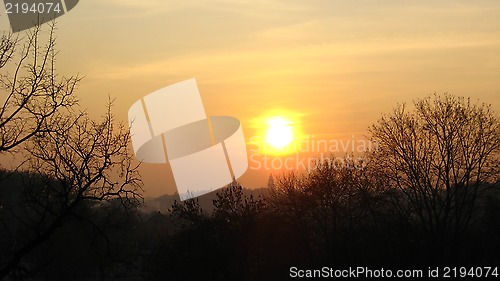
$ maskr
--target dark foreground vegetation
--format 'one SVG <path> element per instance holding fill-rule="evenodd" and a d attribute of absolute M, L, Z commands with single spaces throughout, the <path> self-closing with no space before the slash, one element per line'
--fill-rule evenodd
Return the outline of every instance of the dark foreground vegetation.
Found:
<path fill-rule="evenodd" d="M 0 85 L 1 95 L 0 116 L 0 153 L 2 164 L 11 163 L 14 168 L 3 168 L 0 173 L 0 280 L 284 280 L 290 275 L 290 267 L 317 269 L 324 266 L 343 269 L 352 266 L 369 266 L 388 269 L 425 269 L 429 266 L 500 266 L 500 121 L 489 105 L 446 94 L 430 96 L 415 102 L 412 107 L 401 105 L 373 125 L 369 130 L 377 149 L 365 152 L 363 165 L 349 165 L 351 158 L 346 157 L 343 165 L 326 162 L 316 163 L 315 169 L 306 174 L 290 173 L 277 176 L 265 191 L 253 192 L 243 189 L 235 182 L 224 189 L 201 198 L 174 203 L 166 213 L 143 213 L 142 183 L 128 145 L 130 138 L 126 125 L 115 123 L 110 104 L 101 120 L 94 120 L 79 108 L 75 93 L 80 77 L 62 77 L 56 74 L 53 29 L 48 35 L 47 45 L 38 42 L 40 29 L 36 28 L 23 39 L 4 34 L 0 42 Z"/>
<path fill-rule="evenodd" d="M 406 194 L 377 184 L 380 178 L 365 170 L 332 169 L 322 164 L 314 173 L 302 176 L 289 175 L 277 178 L 271 188 L 261 191 L 259 196 L 235 183 L 214 194 L 174 204 L 169 213 L 142 213 L 135 207 L 126 208 L 118 201 L 111 201 L 104 204 L 80 206 L 51 237 L 27 254 L 10 274 L 8 280 L 280 280 L 287 279 L 291 266 L 313 269 L 322 267 L 347 268 L 351 266 L 365 266 L 401 269 L 419 268 L 424 270 L 429 266 L 498 266 L 500 262 L 500 187 L 483 184 L 472 211 L 470 225 L 458 231 L 453 219 L 433 228 L 430 222 L 418 219 L 417 210 L 410 211 L 411 202 L 404 200 Z M 0 239 L 1 259 L 6 258 L 12 250 L 30 240 L 34 234 L 27 225 L 21 224 L 21 217 L 12 217 L 11 208 L 27 213 L 24 194 L 2 186 L 0 218 L 2 222 Z M 200 208 L 200 200 L 213 200 L 211 209 Z M 17 179 L 28 175 L 16 175 Z"/>

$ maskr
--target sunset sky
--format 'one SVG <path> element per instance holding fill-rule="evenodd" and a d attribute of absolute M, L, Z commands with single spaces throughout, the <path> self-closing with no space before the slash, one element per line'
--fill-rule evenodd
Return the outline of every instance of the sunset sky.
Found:
<path fill-rule="evenodd" d="M 64 75 L 80 74 L 85 77 L 78 88 L 81 105 L 96 117 L 103 112 L 109 95 L 116 100 L 114 110 L 118 119 L 126 122 L 128 108 L 140 98 L 162 87 L 195 77 L 208 115 L 228 115 L 241 119 L 246 139 L 261 135 L 267 119 L 276 115 L 283 115 L 292 121 L 302 136 L 314 136 L 319 139 L 361 138 L 367 134 L 367 127 L 378 119 L 382 113 L 388 113 L 397 103 L 406 102 L 437 92 L 465 96 L 491 104 L 496 111 L 500 111 L 500 2 L 496 0 L 463 1 L 408 1 L 254 0 L 187 0 L 181 1 L 159 0 L 82 0 L 74 9 L 57 21 L 58 71 Z M 147 197 L 176 191 L 164 167 L 145 164 L 141 168 Z M 269 173 L 248 171 L 241 182 L 251 187 L 265 186 Z M 9 30 L 7 18 L 3 12 L 0 21 L 2 30 Z"/>

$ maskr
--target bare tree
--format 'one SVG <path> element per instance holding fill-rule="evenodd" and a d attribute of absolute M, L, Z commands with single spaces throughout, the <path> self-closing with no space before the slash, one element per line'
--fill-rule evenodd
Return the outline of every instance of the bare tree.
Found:
<path fill-rule="evenodd" d="M 52 25 L 48 37 L 47 44 L 40 44 L 41 30 L 40 26 L 34 28 L 27 34 L 27 38 L 23 40 L 10 34 L 3 34 L 0 43 L 0 68 L 3 72 L 0 76 L 0 153 L 11 151 L 38 133 L 52 131 L 53 124 L 59 119 L 61 114 L 77 104 L 77 99 L 73 93 L 80 79 L 78 76 L 58 77 L 55 67 L 56 53 L 55 48 L 54 25 Z M 19 59 L 14 59 L 19 48 Z"/>
<path fill-rule="evenodd" d="M 377 225 L 376 217 L 381 211 L 383 186 L 370 167 L 357 166 L 352 156 L 346 155 L 340 165 L 332 160 L 316 161 L 311 171 L 302 175 L 297 175 L 293 173 L 277 177 L 274 189 L 269 192 L 267 201 L 274 213 L 278 214 L 292 226 L 295 233 L 301 235 L 301 241 L 308 243 L 306 247 L 313 249 L 312 256 L 328 256 L 339 250 L 337 240 L 354 241 L 358 236 L 369 228 L 374 229 Z"/>
<path fill-rule="evenodd" d="M 90 219 L 82 215 L 78 209 L 87 206 L 95 206 L 114 199 L 120 200 L 124 206 L 129 207 L 139 205 L 141 198 L 141 183 L 136 165 L 134 165 L 132 155 L 128 149 L 129 135 L 127 128 L 122 125 L 115 126 L 113 117 L 108 107 L 108 112 L 101 122 L 92 121 L 86 114 L 82 114 L 64 119 L 65 122 L 54 130 L 36 136 L 30 140 L 27 146 L 27 152 L 29 156 L 29 166 L 27 171 L 36 177 L 35 186 L 29 186 L 24 189 L 23 206 L 21 213 L 16 213 L 16 208 L 10 208 L 11 215 L 17 219 L 16 223 L 23 227 L 16 227 L 12 235 L 24 239 L 18 239 L 11 252 L 1 261 L 0 278 L 7 274 L 18 265 L 22 258 L 28 254 L 47 239 L 70 218 L 75 218 L 91 225 L 100 231 L 97 225 Z"/>
<path fill-rule="evenodd" d="M 216 194 L 216 199 L 213 200 L 214 211 L 213 216 L 216 219 L 227 221 L 231 221 L 241 224 L 249 223 L 251 221 L 257 216 L 259 212 L 263 210 L 265 206 L 263 199 L 260 197 L 256 198 L 252 195 L 248 196 L 244 195 L 242 186 L 238 182 L 234 181 L 227 186 L 227 187 Z"/>
<path fill-rule="evenodd" d="M 431 236 L 434 243 L 442 243 L 445 239 L 457 241 L 462 233 L 474 222 L 474 211 L 480 193 L 499 181 L 500 134 L 500 120 L 492 110 L 490 105 L 470 102 L 470 99 L 445 94 L 431 96 L 415 102 L 415 108 L 411 110 L 404 104 L 399 106 L 390 115 L 385 115 L 370 129 L 374 139 L 378 144 L 378 149 L 372 155 L 372 165 L 378 167 L 379 175 L 387 180 L 388 185 L 401 191 L 392 197 L 399 214 Z"/>
<path fill-rule="evenodd" d="M 74 91 L 81 78 L 75 76 L 59 78 L 55 68 L 56 54 L 55 47 L 54 26 L 51 26 L 46 46 L 40 47 L 41 28 L 36 26 L 23 41 L 10 35 L 4 35 L 0 43 L 0 65 L 6 72 L 0 78 L 0 88 L 2 92 L 2 104 L 0 108 L 0 153 L 10 152 L 16 157 L 24 159 L 23 164 L 19 167 L 28 180 L 27 185 L 16 187 L 21 196 L 15 200 L 10 202 L 0 199 L 0 229 L 3 237 L 9 236 L 12 243 L 0 253 L 0 279 L 10 274 L 31 253 L 50 238 L 57 230 L 70 220 L 78 220 L 91 226 L 105 238 L 99 227 L 82 209 L 96 207 L 111 201 L 118 201 L 127 208 L 134 207 L 142 201 L 142 184 L 138 171 L 138 164 L 134 161 L 128 146 L 130 137 L 127 126 L 115 122 L 109 101 L 106 113 L 100 121 L 92 120 L 86 112 L 79 111 Z M 15 61 L 15 49 L 23 42 L 19 60 Z M 13 73 L 9 74 L 8 64 L 14 62 Z M 8 183 L 1 188 L 11 188 Z"/>

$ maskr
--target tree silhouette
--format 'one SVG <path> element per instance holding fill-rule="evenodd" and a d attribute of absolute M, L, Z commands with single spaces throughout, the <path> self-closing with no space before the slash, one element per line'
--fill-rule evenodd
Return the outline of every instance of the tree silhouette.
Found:
<path fill-rule="evenodd" d="M 104 235 L 98 224 L 93 221 L 91 216 L 86 216 L 85 208 L 97 208 L 105 202 L 117 200 L 126 208 L 132 208 L 140 203 L 142 183 L 128 147 L 130 137 L 127 126 L 115 122 L 109 101 L 106 113 L 100 121 L 93 120 L 84 112 L 78 110 L 73 92 L 79 77 L 64 78 L 58 82 L 55 70 L 55 48 L 54 27 L 50 29 L 47 47 L 39 48 L 40 27 L 30 33 L 22 51 L 13 76 L 3 75 L 1 80 L 3 88 L 8 90 L 3 106 L 0 110 L 0 152 L 13 152 L 15 157 L 24 157 L 25 161 L 20 168 L 28 175 L 25 184 L 18 187 L 19 195 L 17 199 L 9 202 L 3 202 L 0 217 L 5 217 L 0 229 L 15 241 L 7 251 L 0 254 L 0 279 L 6 276 L 19 265 L 24 258 L 49 239 L 70 220 L 77 220 L 92 227 L 96 231 Z M 13 49 L 21 42 L 6 35 L 2 41 L 4 53 L 0 56 L 4 61 L 3 65 L 13 60 Z M 26 70 L 25 76 L 20 74 Z"/>
<path fill-rule="evenodd" d="M 465 233 L 477 218 L 474 212 L 481 194 L 497 183 L 499 179 L 500 133 L 500 124 L 498 116 L 493 112 L 490 105 L 474 103 L 467 99 L 444 94 L 431 96 L 415 102 L 413 111 L 403 104 L 399 106 L 391 114 L 383 116 L 370 130 L 374 139 L 378 144 L 378 148 L 371 156 L 372 164 L 378 168 L 380 176 L 386 179 L 389 186 L 397 188 L 400 192 L 391 197 L 400 216 L 407 219 L 410 224 L 427 236 L 430 246 L 438 252 L 453 252 Z"/>
<path fill-rule="evenodd" d="M 366 244 L 368 233 L 373 233 L 382 227 L 380 219 L 388 210 L 383 203 L 386 198 L 385 194 L 384 185 L 380 183 L 379 178 L 370 167 L 355 168 L 353 156 L 344 156 L 343 165 L 337 165 L 327 160 L 323 161 L 317 161 L 310 172 L 301 175 L 294 173 L 285 174 L 277 178 L 274 189 L 270 191 L 266 198 L 276 226 L 280 224 L 286 233 L 287 239 L 295 241 L 296 248 L 295 258 L 302 257 L 294 262 L 320 264 L 325 261 L 335 261 L 339 263 L 348 263 L 351 259 L 358 258 L 359 252 L 363 252 L 367 257 Z M 287 246 L 289 251 L 292 246 Z"/>
<path fill-rule="evenodd" d="M 56 53 L 55 46 L 54 26 L 51 26 L 46 45 L 42 45 L 39 40 L 41 29 L 39 25 L 28 32 L 26 40 L 21 40 L 11 34 L 3 34 L 0 43 L 0 67 L 4 72 L 0 77 L 0 90 L 2 91 L 0 113 L 0 153 L 14 150 L 35 135 L 41 133 L 54 131 L 60 118 L 69 112 L 73 106 L 77 105 L 77 99 L 73 93 L 81 79 L 77 76 L 63 77 L 58 77 L 55 66 Z M 16 61 L 16 52 L 19 48 L 19 57 Z"/>

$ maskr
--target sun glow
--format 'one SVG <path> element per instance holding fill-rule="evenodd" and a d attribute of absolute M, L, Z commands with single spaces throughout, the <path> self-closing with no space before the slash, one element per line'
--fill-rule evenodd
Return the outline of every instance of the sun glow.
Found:
<path fill-rule="evenodd" d="M 272 146 L 272 147 L 280 149 L 288 145 L 292 142 L 293 138 L 293 130 L 291 126 L 290 121 L 285 118 L 281 117 L 275 117 L 268 120 L 268 124 L 269 126 L 266 132 L 266 142 Z"/>
<path fill-rule="evenodd" d="M 259 116 L 257 116 L 253 119 L 252 126 L 254 130 L 254 135 L 248 140 L 249 149 L 262 155 L 268 155 L 274 157 L 279 157 L 288 155 L 295 153 L 302 138 L 302 131 L 301 114 L 290 110 L 274 109 L 266 112 Z"/>

